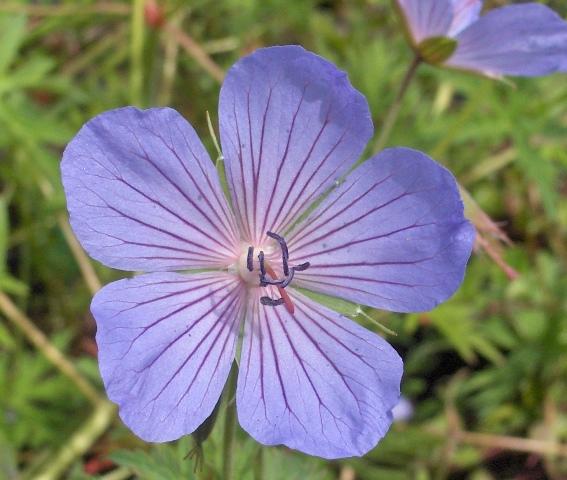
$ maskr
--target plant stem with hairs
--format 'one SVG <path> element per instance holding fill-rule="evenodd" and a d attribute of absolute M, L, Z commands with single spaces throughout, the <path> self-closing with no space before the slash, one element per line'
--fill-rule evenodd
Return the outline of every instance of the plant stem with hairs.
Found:
<path fill-rule="evenodd" d="M 409 86 L 414 78 L 418 68 L 422 62 L 421 58 L 416 54 L 405 74 L 395 98 L 387 113 L 379 135 L 372 149 L 372 153 L 375 154 L 382 150 L 387 143 L 393 128 L 398 118 L 402 103 Z"/>
<path fill-rule="evenodd" d="M 226 407 L 224 427 L 223 438 L 223 480 L 234 480 L 234 444 L 236 428 L 236 403 L 234 397 L 236 389 L 236 383 L 238 371 L 234 364 L 229 377 L 226 393 Z"/>

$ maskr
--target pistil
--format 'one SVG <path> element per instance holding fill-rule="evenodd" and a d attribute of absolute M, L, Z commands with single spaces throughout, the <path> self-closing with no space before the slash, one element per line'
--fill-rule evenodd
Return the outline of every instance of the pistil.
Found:
<path fill-rule="evenodd" d="M 294 314 L 294 305 L 292 301 L 287 292 L 283 286 L 275 285 L 281 298 L 276 300 L 272 299 L 269 297 L 261 297 L 260 301 L 261 301 L 263 305 L 269 305 L 276 306 L 282 304 L 284 304 L 287 310 L 290 314 Z M 265 270 L 272 279 L 277 280 L 277 276 L 275 272 L 268 262 L 263 261 Z M 270 302 L 265 303 L 267 298 Z M 270 303 L 272 302 L 280 302 L 278 303 Z"/>

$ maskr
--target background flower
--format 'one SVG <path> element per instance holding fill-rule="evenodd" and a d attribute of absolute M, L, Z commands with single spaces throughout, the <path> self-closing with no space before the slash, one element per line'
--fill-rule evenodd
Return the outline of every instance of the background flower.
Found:
<path fill-rule="evenodd" d="M 414 47 L 426 61 L 481 73 L 493 77 L 500 77 L 504 75 L 521 76 L 537 76 L 567 71 L 567 23 L 556 13 L 544 5 L 533 3 L 506 6 L 494 9 L 479 17 L 483 2 L 479 0 L 396 0 L 402 13 Z"/>

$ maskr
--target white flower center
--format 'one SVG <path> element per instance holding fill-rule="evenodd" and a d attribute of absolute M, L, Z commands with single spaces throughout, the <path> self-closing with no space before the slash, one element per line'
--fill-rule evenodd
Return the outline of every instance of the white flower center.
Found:
<path fill-rule="evenodd" d="M 249 260 L 249 245 L 243 244 L 242 250 L 237 262 L 236 267 L 237 272 L 245 284 L 250 287 L 260 287 L 260 266 L 258 256 L 259 252 L 263 251 L 266 257 L 271 256 L 275 250 L 274 246 L 270 244 L 257 247 L 253 247 L 251 258 L 252 270 L 249 270 L 248 266 Z"/>

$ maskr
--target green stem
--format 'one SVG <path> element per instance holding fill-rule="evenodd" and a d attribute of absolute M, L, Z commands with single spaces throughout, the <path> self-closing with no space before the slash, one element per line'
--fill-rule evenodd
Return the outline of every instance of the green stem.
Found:
<path fill-rule="evenodd" d="M 254 460 L 253 475 L 254 480 L 264 480 L 264 462 L 263 458 L 264 448 L 259 444 L 257 453 Z"/>
<path fill-rule="evenodd" d="M 173 94 L 174 84 L 178 69 L 179 57 L 179 44 L 173 36 L 165 36 L 163 39 L 165 52 L 164 57 L 162 76 L 162 87 L 159 94 L 159 105 L 167 105 L 171 104 L 171 99 Z M 186 14 L 185 10 L 181 10 L 176 14 L 170 18 L 169 22 L 179 28 Z"/>
<path fill-rule="evenodd" d="M 74 363 L 70 360 L 58 349 L 52 344 L 44 333 L 35 326 L 34 322 L 30 319 L 13 303 L 9 297 L 0 291 L 0 312 L 17 327 L 36 348 L 64 375 L 68 377 L 83 394 L 94 404 L 98 404 L 102 399 L 98 392 L 82 374 L 77 369 Z"/>
<path fill-rule="evenodd" d="M 195 60 L 210 76 L 218 82 L 222 84 L 225 74 L 224 70 L 217 64 L 200 44 L 194 39 L 180 28 L 178 28 L 170 22 L 165 25 L 165 31 L 174 37 L 187 54 Z"/>
<path fill-rule="evenodd" d="M 144 0 L 133 0 L 131 23 L 131 30 L 130 59 L 131 63 L 130 68 L 130 81 L 131 101 L 133 105 L 142 106 L 143 69 L 144 30 Z"/>
<path fill-rule="evenodd" d="M 115 417 L 116 411 L 115 405 L 105 400 L 99 402 L 96 408 L 92 414 L 85 422 L 68 440 L 55 454 L 46 466 L 44 470 L 34 476 L 35 480 L 55 480 L 59 479 L 75 460 L 85 454 L 99 437 L 106 431 Z"/>
<path fill-rule="evenodd" d="M 390 134 L 397 120 L 401 107 L 403 99 L 411 82 L 415 76 L 415 74 L 422 61 L 420 57 L 416 55 L 407 70 L 397 93 L 395 99 L 387 113 L 379 135 L 372 149 L 372 153 L 375 154 L 382 150 L 385 146 L 390 136 Z"/>
<path fill-rule="evenodd" d="M 228 382 L 226 393 L 226 406 L 223 443 L 223 480 L 232 480 L 234 477 L 234 449 L 236 425 L 236 404 L 234 400 L 235 391 L 236 391 L 237 370 L 236 366 L 233 366 Z"/>
<path fill-rule="evenodd" d="M 123 467 L 115 470 L 99 478 L 102 480 L 125 480 L 133 477 L 133 473 L 131 469 L 129 468 Z"/>

